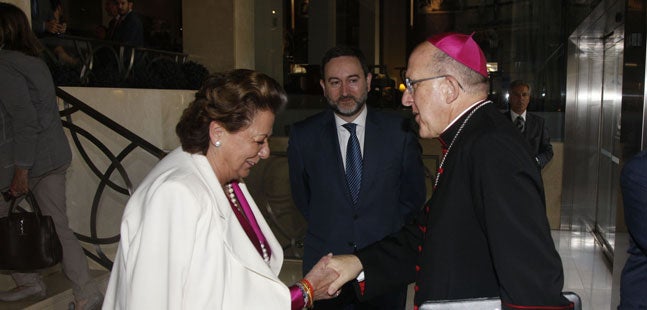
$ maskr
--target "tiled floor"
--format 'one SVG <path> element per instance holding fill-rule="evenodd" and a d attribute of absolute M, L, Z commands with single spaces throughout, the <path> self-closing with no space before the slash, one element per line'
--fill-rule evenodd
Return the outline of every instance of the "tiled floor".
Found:
<path fill-rule="evenodd" d="M 612 281 L 612 273 L 605 263 L 605 259 L 600 247 L 596 242 L 592 234 L 587 232 L 558 231 L 552 231 L 554 241 L 562 260 L 565 276 L 564 291 L 576 292 L 582 300 L 582 309 L 589 310 L 611 310 Z M 281 278 L 285 283 L 294 283 L 300 274 L 300 261 L 287 260 L 282 271 Z M 412 309 L 413 290 L 410 289 L 406 309 Z"/>
<path fill-rule="evenodd" d="M 557 231 L 553 231 L 553 237 L 564 267 L 565 278 L 564 291 L 569 291 L 576 292 L 582 300 L 583 309 L 590 310 L 611 310 L 612 281 L 612 273 L 605 263 L 605 259 L 600 247 L 596 242 L 591 233 L 585 232 Z"/>
<path fill-rule="evenodd" d="M 565 278 L 564 291 L 571 291 L 577 293 L 582 299 L 583 309 L 590 310 L 611 310 L 612 273 L 607 266 L 600 248 L 591 234 L 578 232 L 564 231 L 553 231 L 553 237 L 564 266 Z M 64 307 L 71 298 L 71 293 L 69 289 L 69 284 L 54 284 L 65 280 L 59 272 L 58 277 L 46 277 L 50 291 L 51 298 L 35 304 L 32 302 L 0 303 L 0 309 L 66 309 Z M 285 283 L 292 284 L 300 278 L 301 261 L 296 260 L 286 260 L 280 277 Z M 410 290 L 409 298 L 406 309 L 412 309 L 413 290 Z M 96 275 L 105 281 L 107 277 L 107 273 Z M 64 288 L 65 292 L 60 292 L 55 288 Z M 62 306 L 54 305 L 58 301 Z"/>

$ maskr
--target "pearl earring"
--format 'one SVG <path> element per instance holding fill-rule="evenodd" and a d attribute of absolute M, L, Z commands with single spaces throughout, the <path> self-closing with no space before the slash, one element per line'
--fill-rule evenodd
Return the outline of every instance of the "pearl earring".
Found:
<path fill-rule="evenodd" d="M 216 141 L 214 144 L 215 147 L 220 147 L 221 145 L 221 141 Z"/>

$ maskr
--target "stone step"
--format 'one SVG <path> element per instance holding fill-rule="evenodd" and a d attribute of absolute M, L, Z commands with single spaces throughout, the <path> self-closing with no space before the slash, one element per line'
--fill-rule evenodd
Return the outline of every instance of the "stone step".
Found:
<path fill-rule="evenodd" d="M 0 302 L 0 309 L 5 310 L 17 310 L 21 309 L 28 310 L 68 310 L 68 305 L 74 300 L 70 281 L 69 281 L 59 268 L 58 270 L 53 272 L 44 274 L 43 279 L 47 287 L 47 295 L 45 299 L 39 301 L 31 300 L 27 300 L 12 302 Z M 105 292 L 110 273 L 106 270 L 97 270 L 91 269 L 90 274 L 98 289 Z M 10 287 L 2 289 L 12 289 Z"/>

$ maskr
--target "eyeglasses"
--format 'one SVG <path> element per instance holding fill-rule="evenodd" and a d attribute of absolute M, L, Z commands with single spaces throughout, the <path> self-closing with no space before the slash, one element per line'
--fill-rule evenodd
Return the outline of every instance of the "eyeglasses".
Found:
<path fill-rule="evenodd" d="M 430 80 L 441 78 L 446 78 L 452 76 L 450 75 L 440 75 L 438 76 L 437 76 L 426 78 L 419 79 L 415 80 L 411 80 L 411 79 L 407 77 L 404 79 L 406 88 L 408 92 L 413 96 L 414 92 L 415 88 L 413 86 L 418 83 L 425 81 Z M 464 89 L 460 83 L 461 82 L 456 81 L 461 89 L 462 90 Z"/>
<path fill-rule="evenodd" d="M 447 77 L 447 75 L 438 75 L 440 76 L 436 76 L 427 78 L 425 78 L 414 80 L 409 79 L 411 78 L 406 77 L 405 79 L 405 83 L 407 91 L 412 95 L 414 94 L 414 90 L 415 90 L 413 86 L 416 84 L 424 81 Z"/>

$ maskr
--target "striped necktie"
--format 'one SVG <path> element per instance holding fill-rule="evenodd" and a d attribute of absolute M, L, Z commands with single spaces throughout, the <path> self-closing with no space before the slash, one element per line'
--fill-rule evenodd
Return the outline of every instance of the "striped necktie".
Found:
<path fill-rule="evenodd" d="M 517 116 L 516 121 L 515 119 L 515 124 L 518 129 L 523 133 L 525 129 L 525 122 L 522 116 Z"/>
<path fill-rule="evenodd" d="M 362 172 L 362 156 L 359 141 L 356 134 L 356 124 L 352 123 L 348 123 L 341 125 L 350 132 L 350 137 L 347 145 L 346 158 L 346 178 L 349 189 L 354 205 L 357 203 L 361 184 Z"/>

